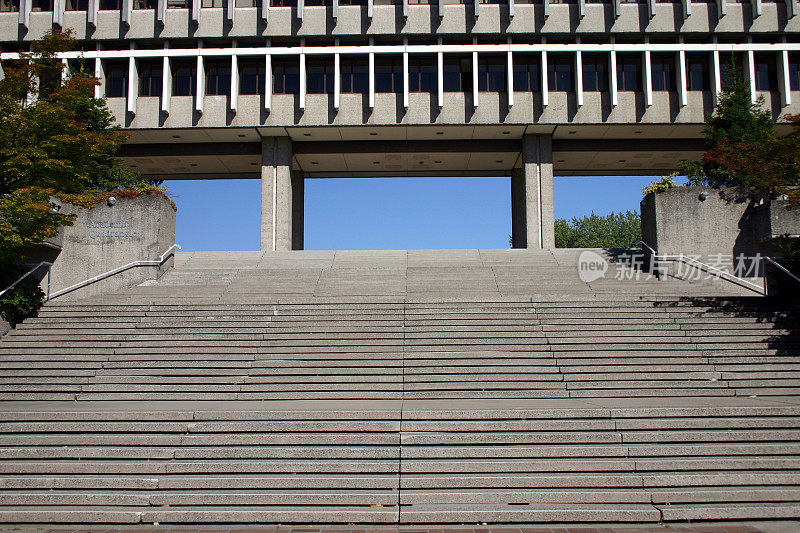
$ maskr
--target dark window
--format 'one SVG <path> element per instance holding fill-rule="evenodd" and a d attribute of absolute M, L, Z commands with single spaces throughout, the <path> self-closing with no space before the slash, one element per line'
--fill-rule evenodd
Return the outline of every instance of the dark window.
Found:
<path fill-rule="evenodd" d="M 205 59 L 206 88 L 206 94 L 211 95 L 229 95 L 231 83 L 231 60 L 228 58 L 218 58 L 214 59 Z"/>
<path fill-rule="evenodd" d="M 105 64 L 105 93 L 106 97 L 123 97 L 127 96 L 128 82 L 128 61 L 107 61 Z"/>
<path fill-rule="evenodd" d="M 95 60 L 93 59 L 77 58 L 79 59 L 72 59 L 68 61 L 68 71 L 70 76 L 80 76 L 95 77 Z"/>
<path fill-rule="evenodd" d="M 192 96 L 196 94 L 196 60 L 175 60 L 172 65 L 173 89 L 172 95 L 176 96 Z"/>
<path fill-rule="evenodd" d="M 744 66 L 743 55 L 732 53 L 730 54 L 720 54 L 721 67 L 721 81 L 723 87 L 732 82 L 732 72 L 734 69 L 739 72 L 740 75 L 744 75 L 743 64 Z"/>
<path fill-rule="evenodd" d="M 163 60 L 140 60 L 138 65 L 139 75 L 139 96 L 145 96 L 156 97 L 162 95 L 163 67 Z"/>
<path fill-rule="evenodd" d="M 774 91 L 778 89 L 777 78 L 776 58 L 775 54 L 755 54 L 755 66 L 756 90 L 761 91 Z"/>
<path fill-rule="evenodd" d="M 437 91 L 437 70 L 436 59 L 432 57 L 412 56 L 409 59 L 409 92 L 422 92 L 433 93 Z"/>
<path fill-rule="evenodd" d="M 261 95 L 265 93 L 265 83 L 266 65 L 265 60 L 251 59 L 245 59 L 240 61 L 240 94 L 245 95 Z"/>
<path fill-rule="evenodd" d="M 122 0 L 100 0 L 99 10 L 121 10 Z"/>
<path fill-rule="evenodd" d="M 367 0 L 340 0 L 338 5 L 360 6 L 365 6 L 368 4 Z"/>
<path fill-rule="evenodd" d="M 449 57 L 445 56 L 443 67 L 443 86 L 444 92 L 467 92 L 472 90 L 471 63 L 471 57 Z"/>
<path fill-rule="evenodd" d="M 297 7 L 297 0 L 271 0 L 270 7 Z"/>
<path fill-rule="evenodd" d="M 484 57 L 479 56 L 478 65 L 478 91 L 502 92 L 506 91 L 507 86 L 506 79 L 506 64 L 507 60 L 506 56 Z"/>
<path fill-rule="evenodd" d="M 384 57 L 375 58 L 375 90 L 379 93 L 403 93 L 403 62 L 402 57 Z"/>
<path fill-rule="evenodd" d="M 334 85 L 334 62 L 332 57 L 325 59 L 317 59 L 307 60 L 306 66 L 307 76 L 307 94 L 332 94 Z"/>
<path fill-rule="evenodd" d="M 687 89 L 691 91 L 710 91 L 710 81 L 709 54 L 686 54 L 687 84 Z"/>
<path fill-rule="evenodd" d="M 796 91 L 800 90 L 800 53 L 789 54 L 789 66 L 790 88 L 791 90 Z"/>
<path fill-rule="evenodd" d="M 655 91 L 674 91 L 676 87 L 675 66 L 675 58 L 674 54 L 661 54 L 653 53 L 651 57 L 652 89 Z"/>
<path fill-rule="evenodd" d="M 65 11 L 88 11 L 88 0 L 66 0 L 65 5 Z"/>
<path fill-rule="evenodd" d="M 31 10 L 35 12 L 49 11 L 53 11 L 53 0 L 33 0 L 31 6 Z"/>
<path fill-rule="evenodd" d="M 367 94 L 369 91 L 368 62 L 366 59 L 342 58 L 340 62 L 341 74 L 341 93 L 356 93 Z"/>
<path fill-rule="evenodd" d="M 157 0 L 134 0 L 134 9 L 157 9 Z"/>
<path fill-rule="evenodd" d="M 273 94 L 299 94 L 299 59 L 273 59 L 272 69 L 273 75 Z"/>
<path fill-rule="evenodd" d="M 514 91 L 523 92 L 538 92 L 540 89 L 540 60 L 538 55 L 526 54 L 522 55 L 516 53 L 513 57 L 513 73 Z"/>
<path fill-rule="evenodd" d="M 0 12 L 19 12 L 19 0 L 0 0 Z"/>
<path fill-rule="evenodd" d="M 43 65 L 39 78 L 39 96 L 45 98 L 51 94 L 61 86 L 61 77 L 62 73 L 59 65 L 53 65 L 51 69 Z"/>
<path fill-rule="evenodd" d="M 641 74 L 642 60 L 642 56 L 638 54 L 635 55 L 617 54 L 617 66 L 618 88 L 621 91 L 642 91 L 642 78 Z"/>
<path fill-rule="evenodd" d="M 574 62 L 572 55 L 566 55 L 550 54 L 548 57 L 548 89 L 551 91 L 559 91 L 570 92 L 574 90 L 573 74 Z"/>
<path fill-rule="evenodd" d="M 180 9 L 189 8 L 189 0 L 167 0 L 167 9 Z"/>
<path fill-rule="evenodd" d="M 608 54 L 582 54 L 582 61 L 583 87 L 584 91 L 608 91 Z"/>

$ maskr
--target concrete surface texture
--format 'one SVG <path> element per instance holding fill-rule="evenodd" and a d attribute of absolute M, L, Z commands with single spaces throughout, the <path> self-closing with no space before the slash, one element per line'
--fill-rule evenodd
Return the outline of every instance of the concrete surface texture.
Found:
<path fill-rule="evenodd" d="M 797 235 L 800 231 L 800 215 L 785 208 L 785 201 L 778 200 L 763 202 L 744 196 L 734 188 L 690 187 L 677 187 L 663 192 L 648 194 L 641 202 L 643 240 L 661 255 L 688 255 L 731 271 L 743 265 L 741 276 L 746 277 L 760 277 L 763 271 L 750 259 L 760 255 L 775 256 L 781 252 L 769 244 L 771 240 L 782 234 Z M 740 264 L 740 257 L 748 259 Z"/>
<path fill-rule="evenodd" d="M 798 311 L 719 281 L 580 279 L 577 265 L 581 251 L 478 250 L 413 251 L 185 253 L 159 282 L 72 302 L 52 302 L 0 341 L 0 522 L 10 525 L 96 524 L 388 524 L 597 524 L 621 531 L 623 525 L 732 520 L 791 520 L 800 518 L 800 403 Z"/>
<path fill-rule="evenodd" d="M 114 205 L 100 204 L 89 210 L 65 203 L 61 209 L 61 213 L 78 215 L 73 225 L 61 228 L 61 251 L 57 256 L 52 267 L 50 281 L 50 291 L 54 292 L 135 261 L 158 259 L 175 241 L 175 210 L 167 199 L 159 195 L 144 195 L 134 199 L 118 199 Z M 149 266 L 137 267 L 80 289 L 77 293 L 68 293 L 59 298 L 88 297 L 114 291 L 137 284 L 149 279 L 156 279 L 172 265 L 171 257 L 161 267 Z M 42 281 L 46 292 L 47 278 Z"/>

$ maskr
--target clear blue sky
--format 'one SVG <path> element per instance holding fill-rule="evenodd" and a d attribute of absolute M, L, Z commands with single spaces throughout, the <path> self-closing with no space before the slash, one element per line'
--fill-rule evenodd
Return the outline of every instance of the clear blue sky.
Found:
<path fill-rule="evenodd" d="M 401 249 L 424 248 L 506 248 L 511 230 L 509 178 L 352 178 L 348 179 L 306 179 L 305 249 Z M 260 198 L 260 180 L 174 180 L 165 182 L 178 206 L 176 240 L 185 251 L 204 250 L 259 250 Z M 570 218 L 591 213 L 606 214 L 615 211 L 638 210 L 642 187 L 654 177 L 556 177 L 555 182 L 555 212 L 557 218 Z"/>

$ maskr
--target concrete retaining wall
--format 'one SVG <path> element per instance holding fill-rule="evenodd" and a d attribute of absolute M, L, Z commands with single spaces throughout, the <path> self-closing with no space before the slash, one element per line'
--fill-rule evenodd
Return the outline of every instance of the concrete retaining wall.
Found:
<path fill-rule="evenodd" d="M 56 259 L 51 274 L 50 291 L 54 292 L 134 261 L 158 259 L 175 241 L 175 210 L 167 199 L 159 195 L 145 195 L 132 199 L 120 199 L 112 206 L 101 204 L 91 209 L 86 209 L 64 203 L 61 213 L 73 213 L 77 215 L 74 225 L 62 228 L 61 234 L 62 250 Z M 135 267 L 59 297 L 58 300 L 89 297 L 132 286 L 149 279 L 155 279 L 172 266 L 172 257 L 159 267 L 151 266 Z M 46 292 L 46 277 L 42 284 Z"/>

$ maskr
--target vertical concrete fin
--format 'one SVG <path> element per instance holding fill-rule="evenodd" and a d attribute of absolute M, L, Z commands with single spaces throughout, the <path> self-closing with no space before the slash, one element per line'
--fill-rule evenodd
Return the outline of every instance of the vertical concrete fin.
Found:
<path fill-rule="evenodd" d="M 409 106 L 409 81 L 410 76 L 409 69 L 409 54 L 407 50 L 408 42 L 407 37 L 404 37 L 403 42 L 403 89 L 403 105 L 406 110 Z"/>
<path fill-rule="evenodd" d="M 270 6 L 271 0 L 262 0 L 261 13 L 261 17 L 267 24 L 269 21 L 269 16 Z M 338 5 L 338 0 L 336 0 L 336 5 Z"/>
<path fill-rule="evenodd" d="M 549 74 L 548 65 L 547 53 L 544 49 L 541 52 L 541 100 L 543 108 L 549 105 L 549 82 L 548 78 Z"/>
<path fill-rule="evenodd" d="M 712 53 L 712 87 L 714 102 L 716 102 L 720 94 L 722 89 L 721 72 L 720 55 L 718 50 L 714 50 Z"/>
<path fill-rule="evenodd" d="M 200 18 L 201 8 L 202 4 L 202 0 L 192 0 L 191 13 L 191 20 L 195 22 L 199 22 Z M 264 4 L 267 5 L 269 0 L 263 0 Z"/>
<path fill-rule="evenodd" d="M 686 58 L 684 49 L 678 52 L 678 67 L 677 71 L 678 79 L 679 103 L 682 108 L 688 105 L 687 71 L 686 70 Z"/>
<path fill-rule="evenodd" d="M 583 75 L 582 53 L 579 49 L 575 53 L 575 75 L 576 105 L 579 107 L 583 106 L 584 100 Z"/>
<path fill-rule="evenodd" d="M 265 54 L 265 77 L 264 82 L 265 86 L 264 89 L 265 95 L 264 102 L 264 106 L 266 110 L 270 110 L 271 106 L 272 94 L 273 90 L 272 75 L 272 57 L 270 53 Z"/>
<path fill-rule="evenodd" d="M 749 87 L 751 99 L 751 103 L 756 104 L 758 99 L 756 82 L 755 71 L 754 50 L 748 50 L 745 55 L 745 63 L 746 63 L 744 71 Z"/>
<path fill-rule="evenodd" d="M 156 20 L 163 24 L 165 19 L 166 12 L 167 6 L 167 0 L 157 0 L 156 13 Z"/>
<path fill-rule="evenodd" d="M 94 87 L 94 98 L 101 98 L 103 91 L 105 87 L 105 81 L 103 65 L 101 58 L 96 56 L 95 60 L 94 71 L 95 78 L 99 79 L 99 83 Z M 98 42 L 96 46 L 97 51 L 102 51 L 102 43 Z"/>
<path fill-rule="evenodd" d="M 128 58 L 128 69 L 127 92 L 127 96 L 126 100 L 127 106 L 127 112 L 131 114 L 136 114 L 136 105 L 138 97 L 138 77 L 136 59 L 132 56 Z M 135 49 L 135 43 L 131 41 L 130 46 L 131 51 Z"/>
<path fill-rule="evenodd" d="M 170 106 L 172 86 L 172 82 L 171 65 L 169 56 L 165 55 L 162 62 L 162 84 L 161 107 L 161 111 L 167 114 L 170 112 Z M 169 49 L 169 43 L 165 40 L 164 45 L 165 50 Z"/>
<path fill-rule="evenodd" d="M 443 52 L 439 51 L 437 54 L 437 104 L 439 108 L 443 108 L 444 98 L 443 75 Z M 442 41 L 440 37 L 439 42 L 440 46 Z"/>
<path fill-rule="evenodd" d="M 507 53 L 507 66 L 506 70 L 507 74 L 507 83 L 508 105 L 511 108 L 514 104 L 514 80 L 513 57 L 513 53 L 510 48 L 511 42 L 511 38 L 509 38 L 509 49 Z"/>
<path fill-rule="evenodd" d="M 612 107 L 616 107 L 618 104 L 618 80 L 616 51 L 612 50 L 609 55 L 609 80 L 611 103 Z"/>
<path fill-rule="evenodd" d="M 791 82 L 789 66 L 789 54 L 788 50 L 782 50 L 779 54 L 780 61 L 778 67 L 778 81 L 782 107 L 790 106 L 792 102 L 791 95 Z"/>
<path fill-rule="evenodd" d="M 92 26 L 96 26 L 98 16 L 100 0 L 88 0 L 87 13 L 87 23 Z"/>
<path fill-rule="evenodd" d="M 65 0 L 53 0 L 52 24 L 56 26 L 62 26 L 63 22 L 63 18 L 65 7 Z"/>
<path fill-rule="evenodd" d="M 25 28 L 29 28 L 30 15 L 32 8 L 32 0 L 20 0 L 19 14 L 18 19 L 18 24 Z"/>
<path fill-rule="evenodd" d="M 334 109 L 338 110 L 340 105 L 341 85 L 341 58 L 339 53 L 334 53 L 334 95 L 333 103 Z"/>
<path fill-rule="evenodd" d="M 472 92 L 473 100 L 473 107 L 478 107 L 479 103 L 479 61 L 478 52 L 474 51 L 472 54 L 472 80 L 473 88 Z"/>
<path fill-rule="evenodd" d="M 238 106 L 239 86 L 239 79 L 238 56 L 232 53 L 231 58 L 230 90 L 230 111 L 236 111 Z M 236 49 L 237 43 L 236 38 L 232 43 L 232 47 Z"/>
<path fill-rule="evenodd" d="M 375 105 L 375 52 L 369 52 L 368 57 L 368 90 L 369 92 L 368 97 L 368 101 L 369 109 L 374 109 Z M 370 38 L 370 46 L 374 46 L 374 42 L 372 38 Z"/>
<path fill-rule="evenodd" d="M 203 112 L 205 92 L 205 79 L 204 62 L 203 57 L 199 50 L 202 48 L 202 41 L 198 41 L 198 54 L 196 58 L 195 103 L 195 110 L 200 113 Z"/>
<path fill-rule="evenodd" d="M 133 4 L 134 0 L 122 0 L 121 18 L 122 22 L 130 26 L 130 23 L 132 18 Z M 29 2 L 32 0 L 28 0 Z"/>

